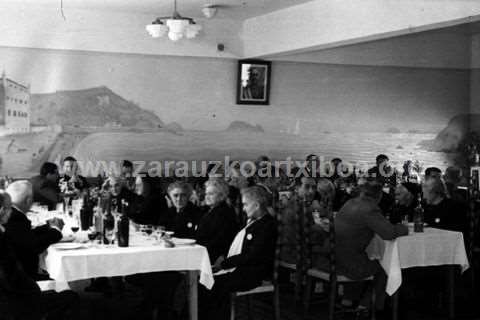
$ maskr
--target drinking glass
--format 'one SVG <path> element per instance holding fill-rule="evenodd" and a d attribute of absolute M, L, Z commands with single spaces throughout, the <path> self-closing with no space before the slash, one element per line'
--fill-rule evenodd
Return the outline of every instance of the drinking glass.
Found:
<path fill-rule="evenodd" d="M 164 226 L 155 226 L 154 229 L 154 238 L 155 236 L 156 240 L 159 240 L 165 236 L 165 232 L 166 230 Z"/>
<path fill-rule="evenodd" d="M 115 234 L 114 229 L 106 229 L 105 232 L 105 238 L 107 242 L 108 245 L 110 245 L 114 243 Z"/>
<path fill-rule="evenodd" d="M 97 238 L 99 234 L 98 233 L 94 228 L 90 229 L 89 230 L 89 231 L 87 235 L 89 240 L 92 246 L 93 244 L 94 246 L 95 241 Z"/>

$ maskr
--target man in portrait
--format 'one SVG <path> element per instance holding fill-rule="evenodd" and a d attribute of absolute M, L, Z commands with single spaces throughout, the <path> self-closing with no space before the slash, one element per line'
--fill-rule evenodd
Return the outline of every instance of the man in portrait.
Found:
<path fill-rule="evenodd" d="M 242 99 L 248 100 L 252 99 L 257 100 L 265 100 L 265 78 L 266 68 L 262 66 L 251 65 L 248 69 L 248 79 L 246 83 L 242 88 Z"/>

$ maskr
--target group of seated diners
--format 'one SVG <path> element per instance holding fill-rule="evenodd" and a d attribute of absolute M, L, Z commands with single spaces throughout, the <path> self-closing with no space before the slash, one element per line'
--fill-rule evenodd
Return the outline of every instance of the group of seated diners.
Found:
<path fill-rule="evenodd" d="M 239 174 L 227 175 L 211 175 L 191 183 L 185 179 L 172 181 L 165 189 L 162 179 L 144 174 L 133 175 L 133 163 L 127 160 L 123 162 L 120 176 L 110 176 L 99 183 L 99 188 L 118 203 L 127 202 L 129 218 L 139 224 L 163 226 L 180 238 L 191 238 L 207 249 L 215 278 L 214 287 L 210 290 L 200 287 L 200 319 L 228 319 L 230 292 L 251 290 L 272 276 L 276 244 L 281 244 L 279 259 L 294 264 L 298 262 L 298 214 L 302 215 L 309 232 L 303 234 L 313 245 L 311 261 L 313 267 L 329 272 L 328 249 L 328 226 L 318 223 L 318 219 L 329 218 L 335 211 L 336 260 L 338 273 L 355 280 L 374 276 L 373 286 L 368 290 L 377 290 L 376 308 L 382 310 L 385 296 L 386 276 L 378 261 L 369 259 L 365 250 L 375 233 L 387 241 L 408 234 L 408 228 L 400 222 L 407 217 L 411 219 L 419 200 L 424 209 L 425 222 L 434 227 L 464 232 L 466 237 L 468 229 L 466 198 L 457 187 L 460 183 L 454 169 L 450 169 L 450 175 L 458 179 L 444 179 L 439 168 L 427 168 L 423 184 L 411 172 L 408 164 L 402 177 L 390 166 L 386 155 L 378 155 L 375 167 L 368 170 L 368 177 L 342 175 L 342 159 L 336 158 L 330 162 L 335 171 L 326 178 L 317 174 L 318 156 L 309 155 L 303 168 L 293 177 L 279 170 L 280 175 L 266 177 L 260 173 L 246 179 Z M 66 157 L 61 177 L 56 163 L 43 163 L 39 175 L 29 180 L 16 180 L 0 193 L 0 310 L 19 319 L 69 318 L 79 296 L 72 292 L 40 292 L 36 281 L 49 278 L 47 273 L 39 274 L 39 254 L 62 238 L 63 221 L 58 218 L 51 219 L 44 225 L 33 228 L 26 215 L 34 201 L 53 209 L 67 197 L 80 196 L 92 186 L 79 172 L 74 157 Z M 175 289 L 181 282 L 178 272 L 159 272 L 149 274 L 131 275 L 122 279 L 144 290 L 143 312 L 159 307 L 170 317 L 176 317 L 171 307 Z M 364 292 L 358 299 L 360 308 L 368 308 L 370 294 Z M 268 169 L 273 171 L 272 166 L 261 166 L 271 160 L 264 156 L 259 158 L 257 170 Z M 281 197 L 282 191 L 289 191 L 289 196 Z"/>

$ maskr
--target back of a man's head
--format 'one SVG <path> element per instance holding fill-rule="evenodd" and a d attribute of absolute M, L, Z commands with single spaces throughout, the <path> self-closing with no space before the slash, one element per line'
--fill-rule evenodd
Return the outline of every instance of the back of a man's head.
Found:
<path fill-rule="evenodd" d="M 53 174 L 57 172 L 58 172 L 58 168 L 56 164 L 51 162 L 45 162 L 41 167 L 40 171 L 40 175 L 45 176 L 47 176 L 47 174 Z"/>
<path fill-rule="evenodd" d="M 366 197 L 373 199 L 378 202 L 381 200 L 382 194 L 382 185 L 381 183 L 377 181 L 372 179 L 368 179 L 363 183 L 359 186 L 361 196 Z"/>
<path fill-rule="evenodd" d="M 20 180 L 12 183 L 8 186 L 6 191 L 11 196 L 12 205 L 14 205 L 19 209 L 26 213 L 30 208 L 32 203 L 33 197 L 33 192 L 32 185 L 29 181 L 25 180 Z"/>

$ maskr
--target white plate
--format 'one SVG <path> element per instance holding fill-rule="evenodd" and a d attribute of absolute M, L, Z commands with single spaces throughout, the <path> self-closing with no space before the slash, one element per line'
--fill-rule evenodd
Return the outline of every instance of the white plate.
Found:
<path fill-rule="evenodd" d="M 196 243 L 196 241 L 195 239 L 181 238 L 172 238 L 172 242 L 176 245 L 192 245 Z"/>
<path fill-rule="evenodd" d="M 70 250 L 84 248 L 84 245 L 80 243 L 59 243 L 52 245 L 52 247 L 58 250 Z"/>

